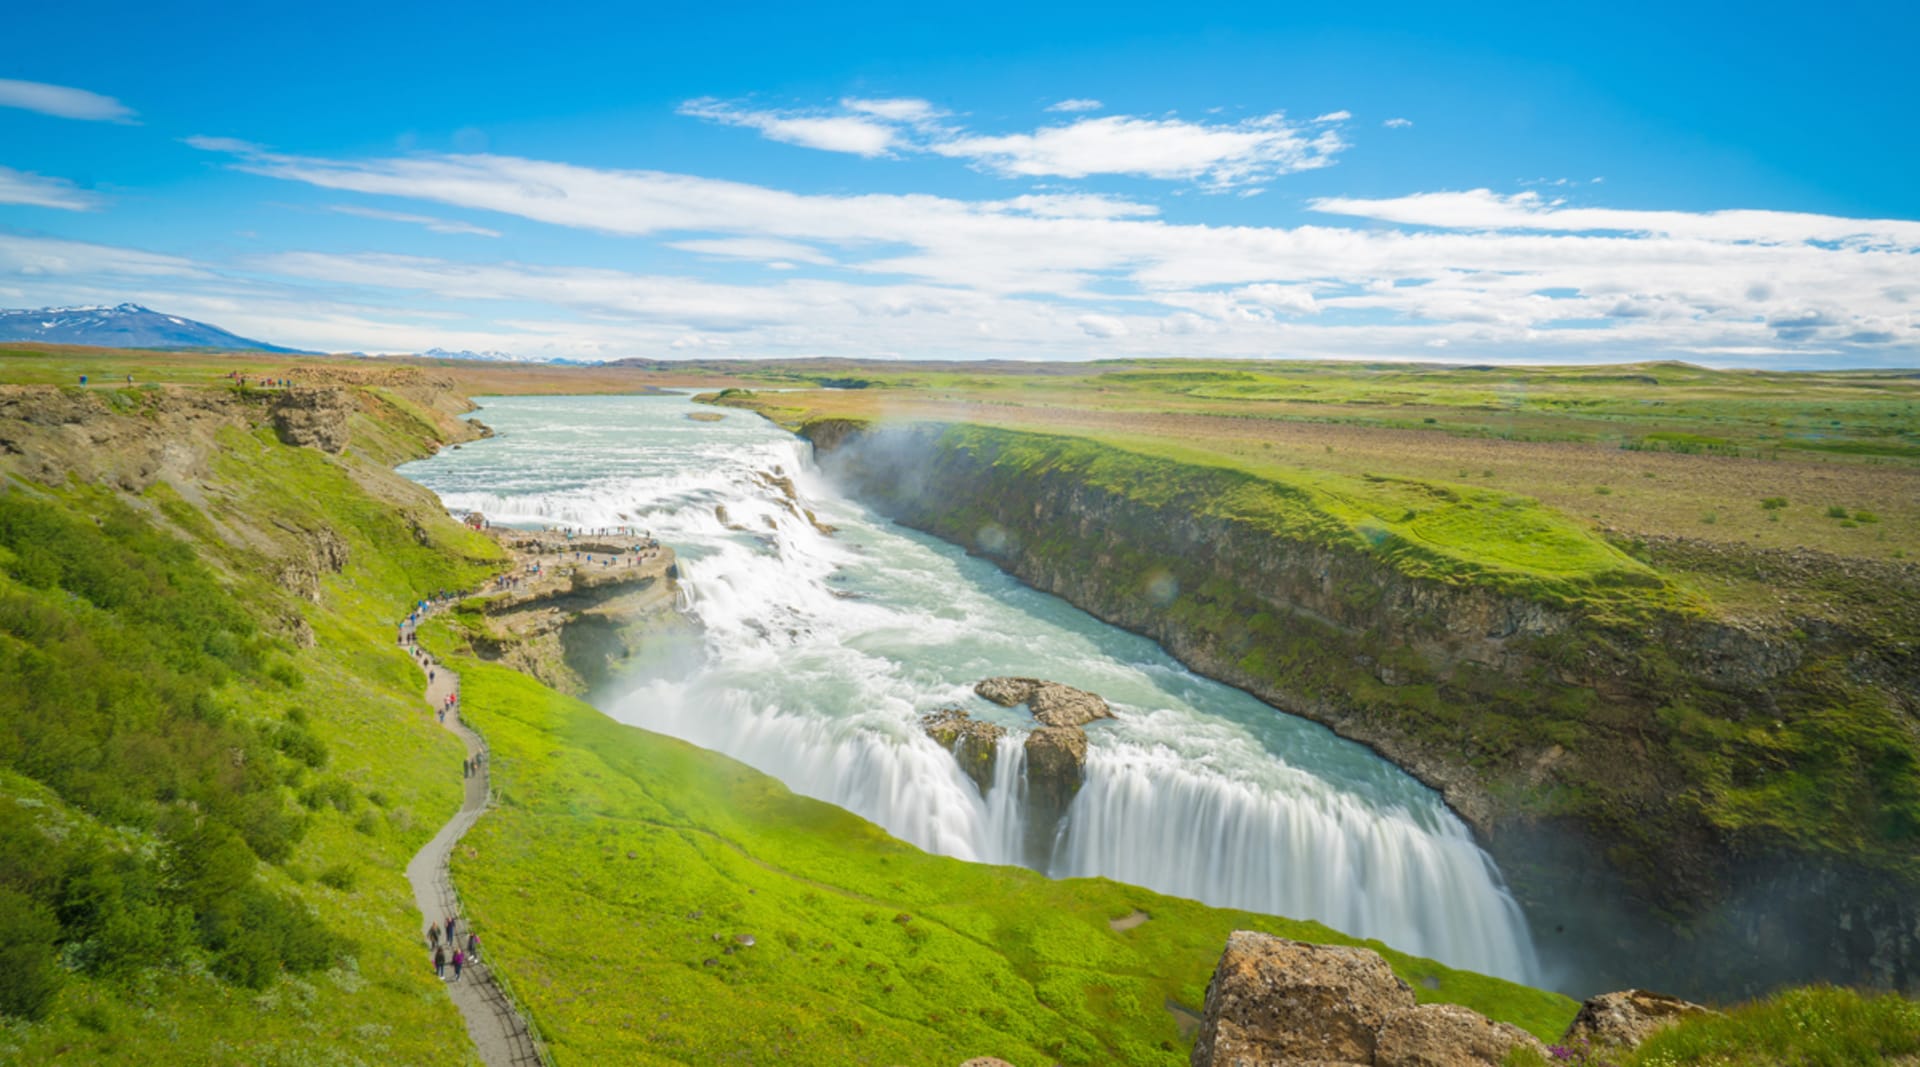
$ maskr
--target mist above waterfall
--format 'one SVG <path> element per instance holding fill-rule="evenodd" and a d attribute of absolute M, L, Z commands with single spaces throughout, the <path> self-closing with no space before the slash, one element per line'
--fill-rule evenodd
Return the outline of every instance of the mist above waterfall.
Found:
<path fill-rule="evenodd" d="M 593 526 L 637 524 L 679 551 L 687 608 L 705 630 L 700 662 L 637 677 L 597 701 L 615 718 L 726 753 L 779 778 L 796 791 L 846 807 L 923 849 L 974 861 L 1036 864 L 1055 876 L 1101 875 L 1218 905 L 1311 919 L 1453 965 L 1525 981 L 1538 977 L 1525 925 L 1492 864 L 1434 793 L 1365 749 L 1186 670 L 1149 641 L 1108 626 L 952 547 L 891 525 L 840 494 L 812 465 L 808 445 L 746 413 L 729 412 L 721 423 L 691 423 L 684 398 L 509 398 L 488 403 L 484 416 L 502 435 L 405 468 L 453 507 L 480 510 L 496 522 Z M 974 698 L 971 684 L 992 674 L 1052 678 L 1105 696 L 1118 718 L 1090 724 L 1086 780 L 1042 858 L 1028 852 L 1020 739 L 1034 724 L 1024 715 Z M 986 794 L 917 725 L 920 715 L 946 703 L 1007 728 Z"/>

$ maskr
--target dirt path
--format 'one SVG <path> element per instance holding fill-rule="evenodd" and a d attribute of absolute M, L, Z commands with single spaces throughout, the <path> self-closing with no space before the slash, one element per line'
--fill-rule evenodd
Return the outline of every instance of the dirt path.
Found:
<path fill-rule="evenodd" d="M 489 761 L 484 741 L 460 721 L 457 705 L 444 716 L 443 725 L 462 739 L 469 757 L 478 759 L 477 771 L 464 779 L 465 793 L 462 807 L 410 861 L 405 871 L 422 917 L 421 935 L 423 947 L 428 945 L 428 928 L 455 916 L 455 944 L 464 947 L 471 929 L 450 881 L 449 860 L 454 845 L 485 811 L 490 797 Z M 527 1024 L 502 991 L 485 962 L 469 962 L 458 980 L 446 981 L 448 992 L 461 1012 L 481 1060 L 490 1067 L 537 1067 L 547 1063 Z M 459 677 L 424 652 L 414 651 L 415 662 L 429 679 L 425 697 L 430 714 L 437 715 L 450 694 L 458 693 Z M 401 632 L 401 643 L 410 644 L 411 626 Z M 423 965 L 431 966 L 431 948 L 423 952 Z M 454 971 L 450 962 L 445 972 L 450 980 Z M 483 961 L 486 949 L 483 930 L 481 953 Z"/>

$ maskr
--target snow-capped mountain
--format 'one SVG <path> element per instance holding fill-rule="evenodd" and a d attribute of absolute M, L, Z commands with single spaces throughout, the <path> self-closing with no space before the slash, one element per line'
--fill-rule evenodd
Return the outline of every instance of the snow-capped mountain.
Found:
<path fill-rule="evenodd" d="M 0 342 L 21 341 L 127 348 L 173 349 L 201 348 L 288 353 L 300 351 L 245 338 L 205 323 L 157 312 L 131 302 L 112 306 L 88 306 L 33 309 L 0 309 Z"/>
<path fill-rule="evenodd" d="M 421 358 L 495 362 L 519 362 L 540 363 L 553 362 L 553 357 L 524 357 L 506 352 L 494 350 L 481 351 L 465 350 L 454 351 L 435 347 L 418 354 Z"/>

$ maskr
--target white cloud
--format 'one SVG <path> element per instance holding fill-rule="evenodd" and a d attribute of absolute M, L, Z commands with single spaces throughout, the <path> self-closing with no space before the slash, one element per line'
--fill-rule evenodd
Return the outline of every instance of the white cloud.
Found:
<path fill-rule="evenodd" d="M 82 120 L 131 123 L 137 113 L 111 97 L 77 88 L 20 80 L 0 79 L 0 106 L 19 108 L 57 117 Z"/>
<path fill-rule="evenodd" d="M 1351 116 L 1346 111 L 1324 114 L 1305 126 L 1289 122 L 1281 112 L 1232 123 L 1118 116 L 1079 119 L 1026 132 L 987 135 L 940 122 L 947 114 L 920 98 L 841 99 L 838 110 L 784 111 L 754 109 L 704 97 L 681 105 L 681 114 L 758 130 L 769 139 L 870 157 L 922 152 L 968 160 L 985 170 L 1008 177 L 1083 177 L 1112 174 L 1195 182 L 1214 191 L 1258 185 L 1288 173 L 1328 166 L 1347 146 L 1333 126 Z M 1083 111 L 1100 106 L 1097 100 L 1070 100 L 1050 106 L 1048 111 Z"/>
<path fill-rule="evenodd" d="M 688 101 L 679 108 L 679 113 L 725 124 L 756 129 L 771 140 L 812 148 L 871 157 L 887 154 L 896 141 L 896 129 L 886 123 L 851 115 L 815 115 L 763 110 L 742 109 L 718 100 L 703 98 Z"/>
<path fill-rule="evenodd" d="M 783 263 L 823 260 L 809 276 L 735 284 L 554 265 L 470 265 L 403 257 L 292 254 L 249 263 L 250 272 L 419 308 L 450 300 L 553 308 L 551 315 L 489 324 L 507 333 L 484 347 L 588 353 L 638 345 L 660 351 L 686 335 L 727 338 L 737 354 L 903 354 L 965 358 L 1149 354 L 1410 357 L 1443 340 L 1454 358 L 1540 360 L 1687 357 L 1793 359 L 1845 351 L 1852 362 L 1911 363 L 1920 357 L 1920 223 L 1764 212 L 1650 212 L 1595 209 L 1481 192 L 1315 201 L 1321 211 L 1367 218 L 1377 225 L 1215 226 L 1165 222 L 1121 200 L 1066 193 L 985 202 L 919 195 L 814 195 L 681 174 L 604 170 L 515 157 L 423 155 L 353 161 L 256 154 L 234 160 L 245 171 L 331 188 L 506 213 L 551 224 L 662 242 L 698 254 Z M 1105 332 L 1097 351 L 1087 344 L 1089 327 Z"/>
<path fill-rule="evenodd" d="M 1276 113 L 1231 124 L 1206 124 L 1177 119 L 1144 119 L 1122 116 L 1085 119 L 1028 133 L 994 136 L 965 136 L 929 145 L 929 150 L 941 155 L 970 159 L 990 170 L 1009 176 L 1050 176 L 1081 178 L 1098 174 L 1120 174 L 1171 180 L 1186 180 L 1221 189 L 1268 181 L 1283 174 L 1331 165 L 1334 155 L 1348 147 L 1334 130 L 1309 133 Z"/>
<path fill-rule="evenodd" d="M 796 242 L 769 238 L 738 237 L 700 239 L 672 242 L 668 247 L 703 255 L 763 262 L 778 269 L 792 269 L 795 262 L 823 265 L 831 265 L 836 261 L 810 246 Z"/>
<path fill-rule="evenodd" d="M 1389 199 L 1320 198 L 1309 203 L 1316 211 L 1409 224 L 1453 228 L 1541 230 L 1545 231 L 1642 233 L 1723 241 L 1796 242 L 1819 241 L 1920 246 L 1920 221 L 1853 219 L 1803 213 L 1754 210 L 1693 212 L 1575 207 L 1528 192 L 1502 196 L 1485 188 L 1462 192 L 1427 193 Z"/>
<path fill-rule="evenodd" d="M 1156 206 L 1128 199 L 1097 194 L 1069 193 L 1065 194 L 1032 194 L 1016 197 L 996 203 L 1012 211 L 1048 218 L 1115 218 L 1155 216 L 1160 212 Z M 987 206 L 993 206 L 994 202 L 988 202 Z"/>
<path fill-rule="evenodd" d="M 9 274 L 21 277 L 55 279 L 82 277 L 151 278 L 155 277 L 202 278 L 212 275 L 188 259 L 130 249 L 55 238 L 19 236 L 0 234 L 0 277 Z"/>
<path fill-rule="evenodd" d="M 499 231 L 460 221 L 430 216 L 390 211 L 354 205 L 331 205 L 330 210 L 338 213 L 371 219 L 403 223 L 421 226 L 432 232 L 446 234 L 469 235 L 497 238 L 503 235 Z"/>
<path fill-rule="evenodd" d="M 1401 117 L 1392 117 L 1383 121 L 1382 125 L 1387 128 L 1393 129 L 1404 128 L 1409 128 L 1414 125 L 1411 120 Z"/>
<path fill-rule="evenodd" d="M 1050 112 L 1067 112 L 1072 113 L 1099 110 L 1104 106 L 1100 100 L 1087 98 L 1069 98 L 1057 102 L 1044 109 Z"/>
<path fill-rule="evenodd" d="M 944 116 L 945 112 L 937 108 L 926 100 L 914 98 L 893 98 L 875 99 L 843 98 L 840 103 L 847 110 L 877 117 L 893 122 L 910 123 L 925 123 Z"/>
<path fill-rule="evenodd" d="M 203 151 L 241 155 L 250 155 L 261 154 L 267 151 L 264 147 L 244 140 L 229 137 L 193 135 L 182 139 L 182 143 Z"/>
<path fill-rule="evenodd" d="M 1347 121 L 1352 118 L 1351 112 L 1343 109 L 1319 115 L 1311 120 L 1316 123 L 1327 123 Z"/>
<path fill-rule="evenodd" d="M 48 177 L 0 166 L 0 203 L 44 207 L 75 211 L 90 211 L 100 206 L 101 200 L 96 195 L 82 190 L 66 179 Z"/>

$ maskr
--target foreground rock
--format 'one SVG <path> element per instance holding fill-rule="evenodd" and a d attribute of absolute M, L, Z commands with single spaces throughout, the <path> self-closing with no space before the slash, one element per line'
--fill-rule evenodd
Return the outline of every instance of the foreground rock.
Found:
<path fill-rule="evenodd" d="M 1233 932 L 1207 991 L 1202 1027 L 1190 1060 L 1193 1067 L 1269 1067 L 1304 1063 L 1327 1067 L 1475 1067 L 1500 1064 L 1512 1050 L 1525 1046 L 1545 1056 L 1545 1047 L 1529 1034 L 1456 1005 L 1418 1005 L 1411 987 L 1394 975 L 1385 960 L 1371 950 L 1302 943 L 1255 932 Z"/>
<path fill-rule="evenodd" d="M 999 740 L 1006 734 L 1004 727 L 972 719 L 965 710 L 957 707 L 945 707 L 923 716 L 920 721 L 923 730 L 938 743 L 952 753 L 963 771 L 975 782 L 984 796 L 993 784 Z"/>
<path fill-rule="evenodd" d="M 1563 1039 L 1563 1044 L 1573 1046 L 1583 1042 L 1593 1047 L 1634 1048 L 1663 1028 L 1690 1016 L 1714 1014 L 1710 1009 L 1674 996 L 1637 989 L 1602 994 L 1585 1001 Z"/>
<path fill-rule="evenodd" d="M 1114 717 L 1111 708 L 1104 699 L 1093 693 L 1054 682 L 1028 678 L 996 677 L 983 680 L 975 686 L 976 695 L 1007 708 L 1025 703 L 1035 718 L 1045 726 L 1064 727 L 1081 727 L 1096 719 Z"/>
<path fill-rule="evenodd" d="M 1393 1013 L 1380 1028 L 1374 1063 L 1383 1067 L 1475 1067 L 1487 1064 L 1501 1064 L 1514 1049 L 1525 1047 L 1545 1056 L 1545 1046 L 1536 1038 L 1512 1024 L 1493 1021 L 1460 1005 L 1432 1003 Z"/>

